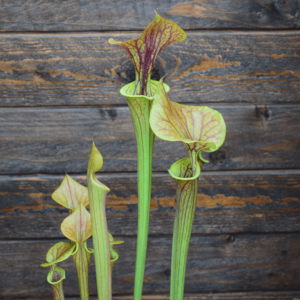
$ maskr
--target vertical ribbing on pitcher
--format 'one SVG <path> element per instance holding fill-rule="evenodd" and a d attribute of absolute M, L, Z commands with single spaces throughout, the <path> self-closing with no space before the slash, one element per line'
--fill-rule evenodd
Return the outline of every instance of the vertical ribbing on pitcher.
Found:
<path fill-rule="evenodd" d="M 92 249 L 87 249 L 86 242 L 86 241 L 82 243 L 77 243 L 78 250 L 77 250 L 75 254 L 72 255 L 73 260 L 75 264 L 77 272 L 77 276 L 80 294 L 80 300 L 89 300 L 89 296 L 88 281 L 89 276 L 88 272 L 91 259 L 93 251 L 90 250 Z"/>
<path fill-rule="evenodd" d="M 135 287 L 136 293 L 141 295 L 143 282 L 146 257 L 149 222 L 149 218 L 151 195 L 152 169 L 152 158 L 154 139 L 154 135 L 149 125 L 150 101 L 146 99 L 134 99 L 126 98 L 130 109 L 135 130 L 137 143 L 138 161 L 137 165 L 138 169 L 138 222 L 137 245 L 136 258 L 135 281 Z"/>
<path fill-rule="evenodd" d="M 174 226 L 172 248 L 171 277 L 170 300 L 178 300 L 183 299 L 184 290 L 185 272 L 188 250 L 196 204 L 198 186 L 197 181 L 200 169 L 199 169 L 195 177 L 193 176 L 192 167 L 189 158 L 185 158 L 174 163 L 169 171 L 172 177 L 176 179 L 177 182 L 176 187 L 176 212 Z"/>
<path fill-rule="evenodd" d="M 145 265 L 149 220 L 152 158 L 154 136 L 149 126 L 148 120 L 151 104 L 144 101 L 152 101 L 156 88 L 152 87 L 154 81 L 151 81 L 151 75 L 154 64 L 157 57 L 164 47 L 174 42 L 186 40 L 186 34 L 178 25 L 171 21 L 161 17 L 156 13 L 155 19 L 147 26 L 141 36 L 135 39 L 123 42 L 115 40 L 111 38 L 108 42 L 121 46 L 128 53 L 134 65 L 136 77 L 134 82 L 122 88 L 120 92 L 123 96 L 128 96 L 136 95 L 136 97 L 127 98 L 131 111 L 137 137 L 138 151 L 138 170 L 139 176 L 138 181 L 139 215 L 136 270 L 135 277 L 134 300 L 141 300 Z M 139 109 L 144 106 L 144 111 Z"/>
<path fill-rule="evenodd" d="M 126 97 L 131 114 L 136 136 L 138 157 L 137 165 L 138 171 L 138 222 L 137 245 L 136 257 L 135 280 L 135 290 L 134 299 L 141 299 L 145 266 L 146 258 L 148 235 L 151 194 L 152 170 L 152 163 L 154 140 L 155 136 L 150 127 L 149 118 L 153 97 L 132 95 L 136 83 L 132 82 L 121 89 L 120 93 Z M 154 92 L 158 83 L 158 82 L 151 80 L 151 87 Z M 169 87 L 165 84 L 165 89 L 169 92 Z"/>
<path fill-rule="evenodd" d="M 110 189 L 96 179 L 95 173 L 101 169 L 103 165 L 103 160 L 101 155 L 93 143 L 90 157 L 88 165 L 87 179 L 88 185 L 88 191 L 90 206 L 91 221 L 92 225 L 93 241 L 96 271 L 96 276 L 98 296 L 98 300 L 112 300 L 112 283 L 111 274 L 110 251 L 109 235 L 107 227 L 105 204 L 106 196 Z"/>
<path fill-rule="evenodd" d="M 50 267 L 50 271 L 47 277 L 47 281 L 51 284 L 52 287 L 54 300 L 64 300 L 63 285 L 63 281 L 65 278 L 65 272 L 63 268 L 58 267 L 57 268 L 55 264 Z"/>

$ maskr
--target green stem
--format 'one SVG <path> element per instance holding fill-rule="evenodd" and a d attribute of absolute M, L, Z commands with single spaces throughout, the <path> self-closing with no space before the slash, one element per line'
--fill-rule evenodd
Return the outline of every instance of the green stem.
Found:
<path fill-rule="evenodd" d="M 92 254 L 86 250 L 86 242 L 82 243 L 77 243 L 78 250 L 72 256 L 76 266 L 78 282 L 80 293 L 80 299 L 83 300 L 89 300 L 88 279 L 88 274 L 90 262 Z"/>
<path fill-rule="evenodd" d="M 198 157 L 197 152 L 191 151 L 190 153 L 190 158 L 182 159 L 172 165 L 171 169 L 169 171 L 172 177 L 177 180 L 176 193 L 176 210 L 174 226 L 172 249 L 171 275 L 170 300 L 183 300 L 184 291 L 185 271 L 189 244 L 197 199 L 198 179 L 200 172 L 201 164 L 197 157 Z"/>
<path fill-rule="evenodd" d="M 131 113 L 136 136 L 138 157 L 138 227 L 137 240 L 136 263 L 134 287 L 134 300 L 140 300 L 142 297 L 143 282 L 146 258 L 148 235 L 151 194 L 152 166 L 153 149 L 155 136 L 150 126 L 149 117 L 152 104 L 153 98 L 148 96 L 135 95 L 137 86 L 133 82 L 121 88 L 120 93 L 126 97 Z M 159 82 L 150 79 L 147 86 L 147 93 L 152 95 L 155 91 Z M 163 84 L 167 93 L 171 89 L 165 84 Z M 151 86 L 148 85 L 150 81 Z"/>
<path fill-rule="evenodd" d="M 197 191 L 197 179 L 189 181 L 180 181 L 177 183 L 176 210 L 176 220 L 174 226 L 173 244 L 172 253 L 171 278 L 171 289 L 170 300 L 178 300 L 183 299 L 184 289 L 185 273 L 188 250 L 194 216 L 196 203 Z"/>
<path fill-rule="evenodd" d="M 131 112 L 137 141 L 138 163 L 138 227 L 137 240 L 136 261 L 134 291 L 134 300 L 139 300 L 142 296 L 143 282 L 146 258 L 149 223 L 150 204 L 151 198 L 152 161 L 154 139 L 155 137 L 149 125 L 149 116 L 152 102 L 142 96 L 137 99 L 133 97 L 127 97 L 128 104 Z"/>
<path fill-rule="evenodd" d="M 179 217 L 179 213 L 177 197 L 176 198 L 176 204 L 177 202 L 176 209 L 174 225 L 173 233 L 172 248 L 171 265 L 171 269 L 170 288 L 170 296 L 172 300 L 172 296 L 175 295 L 176 292 L 175 285 L 176 276 L 177 272 L 175 272 L 175 268 L 177 261 L 178 238 Z M 178 183 L 177 186 L 178 188 Z"/>
<path fill-rule="evenodd" d="M 93 244 L 95 260 L 98 297 L 99 300 L 112 300 L 112 285 L 110 255 L 110 249 L 109 236 L 107 226 L 105 205 L 106 195 L 110 189 L 96 179 L 95 172 L 101 169 L 103 162 L 101 154 L 93 144 L 88 166 L 88 172 L 87 177 L 91 219 L 93 236 Z"/>
<path fill-rule="evenodd" d="M 62 300 L 66 299 L 64 297 L 62 282 L 61 282 L 57 284 L 54 284 L 52 285 L 53 295 L 54 300 Z"/>

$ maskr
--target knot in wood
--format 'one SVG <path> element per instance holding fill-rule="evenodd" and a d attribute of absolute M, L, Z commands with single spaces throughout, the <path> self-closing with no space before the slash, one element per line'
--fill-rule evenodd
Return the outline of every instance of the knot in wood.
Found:
<path fill-rule="evenodd" d="M 257 105 L 256 108 L 256 114 L 259 119 L 265 120 L 269 120 L 270 116 L 270 112 L 267 106 L 263 105 Z"/>

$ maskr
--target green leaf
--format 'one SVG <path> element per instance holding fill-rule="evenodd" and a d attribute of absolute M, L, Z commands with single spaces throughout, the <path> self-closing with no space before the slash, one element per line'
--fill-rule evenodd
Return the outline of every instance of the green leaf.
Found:
<path fill-rule="evenodd" d="M 128 85 L 121 89 L 121 94 L 125 95 L 130 109 L 136 136 L 138 153 L 138 223 L 136 259 L 135 282 L 135 290 L 134 294 L 135 299 L 140 299 L 142 292 L 144 274 L 146 258 L 148 237 L 149 219 L 151 195 L 152 165 L 152 160 L 154 140 L 155 136 L 150 127 L 149 122 L 149 116 L 152 103 L 152 98 L 136 95 L 131 96 L 125 93 L 131 93 L 130 88 L 126 89 Z M 152 81 L 153 87 L 157 82 Z"/>
<path fill-rule="evenodd" d="M 138 155 L 138 227 L 137 242 L 134 296 L 134 300 L 140 300 L 142 296 L 142 291 L 146 258 L 149 222 L 149 218 L 151 194 L 152 162 L 154 139 L 155 137 L 149 125 L 149 115 L 153 98 L 158 82 L 150 80 L 153 67 L 155 60 L 162 49 L 171 43 L 178 41 L 182 41 L 186 39 L 186 34 L 178 25 L 171 21 L 161 18 L 157 13 L 154 22 L 150 23 L 139 38 L 125 42 L 117 42 L 110 38 L 110 43 L 119 45 L 125 49 L 131 58 L 135 67 L 136 79 L 134 83 L 131 83 L 122 88 L 120 92 L 126 97 L 131 113 L 137 141 Z M 169 90 L 168 85 L 164 89 Z"/>
<path fill-rule="evenodd" d="M 88 248 L 87 249 L 86 241 L 82 243 L 76 243 L 76 245 L 78 249 L 78 251 L 72 255 L 72 257 L 76 267 L 78 283 L 80 294 L 80 299 L 83 300 L 89 300 L 89 290 L 88 286 L 89 270 L 90 263 L 93 252 L 93 250 Z"/>
<path fill-rule="evenodd" d="M 183 105 L 170 101 L 164 88 L 162 81 L 160 81 L 156 90 L 150 116 L 150 125 L 155 135 L 164 140 L 173 141 L 181 141 L 187 144 L 197 152 L 200 151 L 211 152 L 216 150 L 223 144 L 226 134 L 226 126 L 222 116 L 220 113 L 206 106 L 191 106 Z"/>
<path fill-rule="evenodd" d="M 57 263 L 65 260 L 70 256 L 71 256 L 76 246 L 65 242 L 58 242 L 58 243 L 51 247 L 47 253 L 46 255 L 46 259 L 48 263 L 45 263 L 40 266 L 45 267 L 46 267 Z"/>
<path fill-rule="evenodd" d="M 197 160 L 197 170 L 194 175 L 193 173 L 193 169 L 192 167 L 190 158 L 183 158 L 174 163 L 169 170 L 169 173 L 174 179 L 184 181 L 189 181 L 198 178 L 200 174 L 202 165 L 204 164 L 201 160 Z"/>
<path fill-rule="evenodd" d="M 115 262 L 119 257 L 118 253 L 113 249 L 113 246 L 116 245 L 124 243 L 124 241 L 114 241 L 114 240 L 113 236 L 109 233 L 110 249 L 111 265 L 111 269 L 112 271 Z"/>
<path fill-rule="evenodd" d="M 148 100 L 151 101 L 154 99 L 153 96 L 136 95 L 135 92 L 135 82 L 132 82 L 124 86 L 120 89 L 120 93 L 121 95 L 126 97 L 127 99 L 127 101 L 133 101 L 133 99 L 139 103 L 144 100 Z M 150 82 L 152 91 L 154 94 L 156 90 L 159 83 L 159 81 L 151 80 Z M 170 88 L 167 84 L 163 83 L 165 91 L 168 93 L 170 90 Z M 129 105 L 131 104 L 129 103 L 128 103 Z"/>
<path fill-rule="evenodd" d="M 201 151 L 210 152 L 217 150 L 224 142 L 226 134 L 226 126 L 222 115 L 218 112 L 206 106 L 191 106 L 183 105 L 170 101 L 164 88 L 162 80 L 160 80 L 155 93 L 150 116 L 150 125 L 155 135 L 164 140 L 171 141 L 182 141 L 185 145 L 191 161 L 194 176 L 199 175 L 198 159 L 205 163 L 206 161 L 202 159 Z"/>
<path fill-rule="evenodd" d="M 174 163 L 171 167 L 169 172 L 173 176 L 174 174 L 177 181 L 176 190 L 176 210 L 173 235 L 172 252 L 171 275 L 171 279 L 170 300 L 182 300 L 183 298 L 185 273 L 187 256 L 193 221 L 197 197 L 197 189 L 198 185 L 197 182 L 198 176 L 193 176 L 193 170 L 190 158 L 184 158 Z M 200 164 L 199 168 L 201 168 Z"/>
<path fill-rule="evenodd" d="M 65 273 L 64 269 L 57 267 L 54 265 L 50 267 L 50 272 L 48 273 L 47 280 L 51 285 L 53 290 L 53 294 L 54 300 L 64 300 L 64 297 L 62 281 L 65 279 Z"/>
<path fill-rule="evenodd" d="M 70 210 L 74 211 L 77 207 L 80 202 L 83 206 L 87 206 L 89 202 L 88 197 L 88 193 L 87 188 L 78 183 L 74 180 L 68 175 L 65 175 L 65 176 L 60 186 L 52 195 L 53 200 Z"/>
<path fill-rule="evenodd" d="M 215 151 L 223 144 L 226 133 L 226 126 L 222 116 L 219 112 L 207 107 L 181 105 L 170 101 L 165 90 L 161 79 L 157 87 L 154 98 L 150 115 L 150 124 L 153 131 L 159 138 L 170 141 L 182 141 L 185 145 L 190 158 L 185 158 L 178 161 L 172 165 L 169 171 L 170 175 L 177 180 L 176 197 L 176 212 L 174 226 L 172 252 L 171 281 L 170 300 L 181 300 L 183 299 L 186 262 L 196 203 L 197 195 L 197 179 L 200 174 L 202 165 L 206 162 L 201 156 L 201 151 L 210 152 Z"/>
<path fill-rule="evenodd" d="M 88 185 L 88 191 L 90 203 L 91 221 L 92 225 L 93 239 L 94 253 L 96 269 L 96 279 L 97 283 L 98 299 L 105 300 L 110 300 L 112 297 L 112 290 L 111 283 L 112 285 L 110 258 L 110 253 L 109 236 L 107 226 L 105 206 L 106 195 L 110 189 L 97 180 L 95 173 L 101 169 L 103 165 L 103 157 L 93 143 L 88 165 L 87 177 Z"/>
<path fill-rule="evenodd" d="M 85 241 L 84 246 L 86 251 L 91 254 L 94 254 L 94 249 L 90 248 L 87 247 L 87 243 Z"/>
<path fill-rule="evenodd" d="M 52 268 L 51 267 L 47 277 L 47 281 L 51 284 L 57 284 L 59 283 L 66 278 L 65 275 L 65 270 L 59 267 L 54 266 L 56 267 Z"/>
<path fill-rule="evenodd" d="M 69 239 L 77 243 L 84 242 L 92 235 L 91 219 L 90 214 L 82 204 L 80 203 L 74 212 L 63 221 L 61 225 L 61 230 L 64 235 Z"/>
<path fill-rule="evenodd" d="M 99 182 L 96 177 L 95 172 L 96 172 L 102 169 L 103 165 L 103 158 L 101 154 L 97 148 L 95 146 L 94 142 L 93 142 L 90 156 L 88 164 L 88 168 L 87 172 L 91 177 L 92 175 L 93 179 L 97 181 L 97 183 L 104 187 L 108 192 L 109 190 L 110 189 L 106 187 Z"/>
<path fill-rule="evenodd" d="M 186 40 L 186 34 L 176 23 L 162 18 L 156 13 L 155 19 L 148 25 L 140 37 L 126 42 L 118 42 L 111 38 L 109 41 L 112 44 L 118 44 L 126 50 L 133 62 L 136 73 L 135 90 L 134 94 L 139 95 L 152 96 L 150 81 L 152 69 L 155 61 L 158 55 L 164 47 L 174 42 Z"/>

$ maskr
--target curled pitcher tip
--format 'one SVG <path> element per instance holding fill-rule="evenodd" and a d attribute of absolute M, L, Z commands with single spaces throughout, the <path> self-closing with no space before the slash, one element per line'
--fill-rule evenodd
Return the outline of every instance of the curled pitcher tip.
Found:
<path fill-rule="evenodd" d="M 93 142 L 90 156 L 88 166 L 88 172 L 94 173 L 102 169 L 103 165 L 103 158 L 100 152 L 96 147 L 94 143 L 95 142 Z"/>

